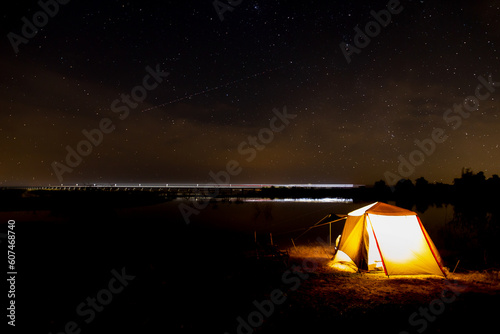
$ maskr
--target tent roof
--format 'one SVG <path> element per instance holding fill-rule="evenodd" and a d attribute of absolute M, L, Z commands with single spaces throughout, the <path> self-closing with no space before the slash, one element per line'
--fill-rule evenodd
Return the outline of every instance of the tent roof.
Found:
<path fill-rule="evenodd" d="M 360 216 L 366 213 L 379 215 L 394 216 L 401 216 L 416 215 L 416 213 L 412 211 L 395 206 L 380 202 L 376 202 L 371 204 L 351 212 L 347 215 L 352 216 Z"/>

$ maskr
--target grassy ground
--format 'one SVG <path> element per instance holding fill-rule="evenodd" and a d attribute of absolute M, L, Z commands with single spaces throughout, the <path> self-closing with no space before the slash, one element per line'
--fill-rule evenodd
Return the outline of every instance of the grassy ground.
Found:
<path fill-rule="evenodd" d="M 287 304 L 265 330 L 270 332 L 274 330 L 293 332 L 307 331 L 316 333 L 341 329 L 356 332 L 385 329 L 385 332 L 408 332 L 412 333 L 433 332 L 461 332 L 467 328 L 477 331 L 496 325 L 496 310 L 500 295 L 499 271 L 456 273 L 448 273 L 447 278 L 423 275 L 413 276 L 394 276 L 387 278 L 383 273 L 353 273 L 340 271 L 330 266 L 331 255 L 322 246 L 290 248 L 290 260 L 292 267 L 307 274 L 297 289 L 292 291 L 293 286 L 289 286 Z"/>

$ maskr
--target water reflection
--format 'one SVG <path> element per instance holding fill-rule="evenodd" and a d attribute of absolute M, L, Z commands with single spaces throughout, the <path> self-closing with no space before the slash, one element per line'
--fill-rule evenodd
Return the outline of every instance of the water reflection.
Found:
<path fill-rule="evenodd" d="M 441 253 L 446 265 L 452 270 L 460 259 L 458 270 L 471 269 L 485 269 L 498 266 L 500 257 L 496 241 L 500 235 L 500 224 L 498 220 L 498 210 L 484 205 L 479 205 L 465 201 L 454 204 L 435 204 L 423 201 L 402 203 L 398 201 L 388 201 L 388 203 L 416 211 L 432 239 Z M 272 233 L 276 240 L 286 246 L 290 239 L 301 233 L 301 228 L 306 228 L 314 224 L 328 214 L 346 214 L 372 202 L 360 202 L 345 198 L 336 198 L 314 199 L 310 198 L 290 199 L 278 199 L 248 198 L 219 201 L 206 209 L 196 218 L 199 224 L 215 226 L 228 230 L 237 230 L 253 235 L 254 230 L 258 234 L 265 236 Z M 324 226 L 310 231 L 300 239 L 301 243 L 314 243 L 318 235 L 326 241 L 330 236 L 329 226 Z M 333 238 L 341 233 L 343 228 L 343 221 L 331 225 Z"/>
<path fill-rule="evenodd" d="M 500 261 L 500 252 L 497 246 L 497 241 L 500 236 L 500 231 L 499 210 L 495 207 L 488 208 L 484 205 L 479 205 L 473 201 L 461 201 L 454 204 L 454 213 L 452 217 L 446 224 L 441 231 L 444 241 L 444 248 L 450 252 L 450 256 L 466 268 L 479 269 L 486 269 L 499 266 Z"/>
<path fill-rule="evenodd" d="M 245 202 L 274 202 L 278 203 L 280 202 L 311 203 L 353 203 L 353 198 L 286 198 L 280 199 L 258 198 L 249 198 L 241 201 Z"/>

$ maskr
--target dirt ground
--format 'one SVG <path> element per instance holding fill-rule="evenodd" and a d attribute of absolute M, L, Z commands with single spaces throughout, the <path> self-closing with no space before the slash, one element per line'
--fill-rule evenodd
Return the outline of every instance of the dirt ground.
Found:
<path fill-rule="evenodd" d="M 295 291 L 291 291 L 295 286 L 289 286 L 287 306 L 280 311 L 282 319 L 273 319 L 272 324 L 265 328 L 265 332 L 275 330 L 293 332 L 334 332 L 340 330 L 349 330 L 353 332 L 382 329 L 386 332 L 397 333 L 433 333 L 462 332 L 467 329 L 477 332 L 492 326 L 496 327 L 496 317 L 498 313 L 500 297 L 500 282 L 498 269 L 481 272 L 473 272 L 447 273 L 447 278 L 426 275 L 410 276 L 385 276 L 382 272 L 355 273 L 342 271 L 331 267 L 331 256 L 321 247 L 312 247 L 300 246 L 290 249 L 290 262 L 295 270 L 303 272 L 300 285 Z"/>

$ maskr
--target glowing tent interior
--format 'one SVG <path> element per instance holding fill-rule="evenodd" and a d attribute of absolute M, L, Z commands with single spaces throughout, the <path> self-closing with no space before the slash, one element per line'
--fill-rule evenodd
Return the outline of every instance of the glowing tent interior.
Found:
<path fill-rule="evenodd" d="M 445 276 L 440 255 L 420 220 L 415 212 L 380 202 L 376 202 L 349 213 L 347 218 L 333 263 L 341 263 L 364 270 L 372 270 L 383 269 L 386 275 L 406 275 L 427 274 Z"/>

